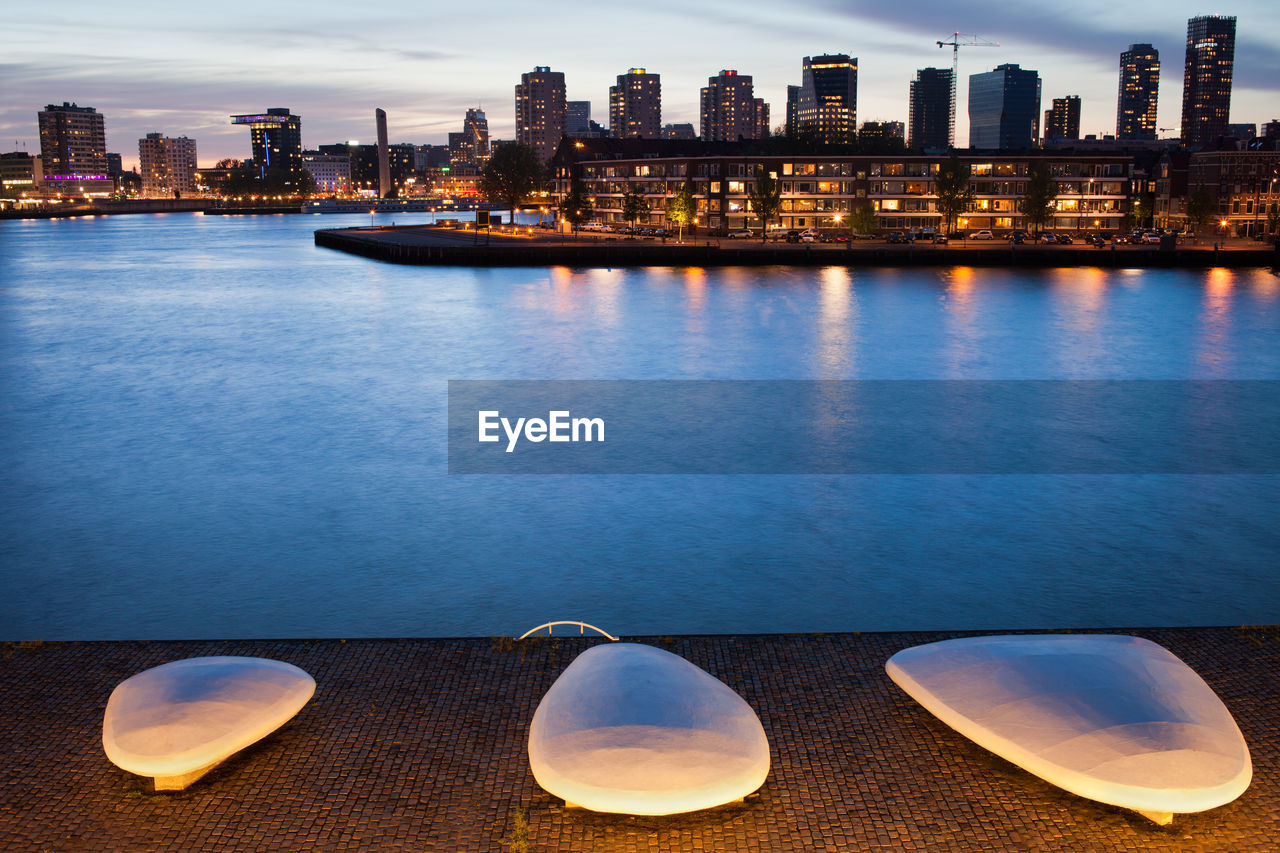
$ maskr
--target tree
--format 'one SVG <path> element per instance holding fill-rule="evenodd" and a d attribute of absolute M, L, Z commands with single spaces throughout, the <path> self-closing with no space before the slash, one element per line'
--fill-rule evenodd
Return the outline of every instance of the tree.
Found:
<path fill-rule="evenodd" d="M 1136 227 L 1142 227 L 1150 222 L 1153 211 L 1153 207 L 1150 199 L 1145 196 L 1140 196 L 1134 200 L 1132 207 L 1132 214 Z"/>
<path fill-rule="evenodd" d="M 541 187 L 544 170 L 535 150 L 530 146 L 519 143 L 505 143 L 495 148 L 484 168 L 479 185 L 479 190 L 489 201 L 500 205 L 511 212 L 512 221 L 522 201 Z"/>
<path fill-rule="evenodd" d="M 864 202 L 855 206 L 851 212 L 849 223 L 852 232 L 860 234 L 870 234 L 875 231 L 879 224 L 877 214 L 870 203 Z"/>
<path fill-rule="evenodd" d="M 634 225 L 637 220 L 648 215 L 651 207 L 644 193 L 639 187 L 628 185 L 623 189 L 622 210 L 624 220 Z"/>
<path fill-rule="evenodd" d="M 1267 221 L 1270 233 L 1274 236 L 1280 233 L 1280 204 L 1273 201 L 1267 214 Z"/>
<path fill-rule="evenodd" d="M 1019 211 L 1026 217 L 1029 227 L 1038 232 L 1041 226 L 1051 222 L 1056 208 L 1054 202 L 1057 195 L 1057 182 L 1051 174 L 1047 164 L 1041 161 L 1032 163 L 1029 170 L 1026 193 L 1019 204 Z"/>
<path fill-rule="evenodd" d="M 935 179 L 936 203 L 938 212 L 943 216 L 948 234 L 953 230 L 954 221 L 958 215 L 967 211 L 972 204 L 975 193 L 970 183 L 971 169 L 969 165 L 961 163 L 957 155 L 952 154 L 950 158 L 940 166 L 939 171 Z"/>
<path fill-rule="evenodd" d="M 1186 217 L 1196 235 L 1196 242 L 1198 243 L 1200 233 L 1206 229 L 1212 221 L 1217 212 L 1217 207 L 1211 195 L 1206 187 L 1200 186 L 1189 195 L 1186 207 Z"/>
<path fill-rule="evenodd" d="M 591 219 L 594 215 L 592 203 L 584 191 L 580 180 L 575 176 L 571 178 L 569 190 L 558 206 L 559 213 L 564 220 L 568 221 L 575 232 L 582 223 Z"/>
<path fill-rule="evenodd" d="M 763 167 L 757 166 L 755 173 L 755 182 L 747 188 L 748 200 L 751 207 L 761 221 L 761 237 L 763 243 L 766 239 L 768 222 L 776 216 L 781 205 L 781 184 L 773 173 L 767 172 Z"/>
<path fill-rule="evenodd" d="M 686 178 L 685 182 L 677 193 L 668 199 L 667 206 L 667 215 L 668 219 L 677 223 L 679 227 L 679 241 L 683 240 L 683 228 L 694 221 L 697 211 L 697 205 L 691 180 Z"/>

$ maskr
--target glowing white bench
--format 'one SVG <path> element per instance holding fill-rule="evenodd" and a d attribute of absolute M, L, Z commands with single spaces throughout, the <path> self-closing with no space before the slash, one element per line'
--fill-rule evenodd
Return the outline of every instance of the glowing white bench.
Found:
<path fill-rule="evenodd" d="M 1171 822 L 1173 814 L 1199 812 L 1228 803 L 1242 794 L 1252 780 L 1249 750 L 1231 714 L 1208 685 L 1182 661 L 1161 646 L 1141 638 L 1109 635 L 984 636 L 944 641 L 903 650 L 889 659 L 885 668 L 894 681 L 935 716 L 976 743 L 1049 782 L 1081 796 L 1136 811 L 1162 825 Z"/>
<path fill-rule="evenodd" d="M 172 662 L 141 672 L 120 683 L 110 696 L 103 719 L 103 747 L 110 761 L 129 772 L 154 778 L 156 790 L 179 790 L 191 784 L 229 756 L 267 736 L 294 716 L 312 697 L 316 683 L 305 671 L 284 662 L 259 658 L 226 656 L 193 658 Z"/>
<path fill-rule="evenodd" d="M 726 685 L 679 656 L 645 645 L 617 643 L 594 647 L 578 656 L 553 684 L 537 708 L 531 726 L 528 750 L 532 772 L 540 787 L 571 805 L 602 812 L 657 815 L 694 811 L 743 799 L 762 785 L 770 768 L 769 747 L 762 725 L 751 707 Z"/>

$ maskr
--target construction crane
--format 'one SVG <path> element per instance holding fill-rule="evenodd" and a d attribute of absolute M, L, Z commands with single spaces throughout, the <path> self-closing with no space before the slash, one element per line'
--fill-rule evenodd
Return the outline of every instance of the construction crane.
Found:
<path fill-rule="evenodd" d="M 937 40 L 936 44 L 940 48 L 950 45 L 953 49 L 953 59 L 951 81 L 950 104 L 948 135 L 949 145 L 953 147 L 955 143 L 954 133 L 957 96 L 958 64 L 958 48 L 962 46 L 973 47 L 977 46 L 998 47 L 1000 42 L 985 41 L 976 35 L 954 32 L 949 40 Z"/>

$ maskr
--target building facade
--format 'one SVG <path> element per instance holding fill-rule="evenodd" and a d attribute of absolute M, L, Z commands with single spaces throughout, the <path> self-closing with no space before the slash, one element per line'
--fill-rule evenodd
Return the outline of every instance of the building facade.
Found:
<path fill-rule="evenodd" d="M 115 187 L 108 174 L 104 117 L 91 107 L 80 107 L 73 103 L 64 103 L 60 106 L 50 104 L 37 114 L 41 144 L 42 179 L 50 190 L 77 195 L 103 195 L 111 193 Z"/>
<path fill-rule="evenodd" d="M 1056 140 L 1078 140 L 1080 136 L 1081 101 L 1079 96 L 1071 95 L 1062 98 L 1056 98 L 1052 100 L 1052 108 L 1045 113 L 1044 138 L 1047 143 Z"/>
<path fill-rule="evenodd" d="M 916 80 L 911 81 L 909 88 L 909 128 L 908 143 L 911 147 L 928 151 L 949 149 L 954 146 L 954 124 L 955 114 L 953 76 L 951 69 L 927 68 L 918 70 Z"/>
<path fill-rule="evenodd" d="M 347 194 L 351 188 L 350 157 L 344 154 L 324 154 L 313 151 L 307 151 L 302 154 L 303 169 L 311 174 L 318 192 L 340 194 Z"/>
<path fill-rule="evenodd" d="M 882 140 L 891 139 L 904 140 L 905 124 L 900 121 L 867 121 L 862 123 L 859 133 L 859 140 Z"/>
<path fill-rule="evenodd" d="M 1119 83 L 1117 114 L 1116 137 L 1121 140 L 1153 140 L 1157 138 L 1157 111 L 1160 71 L 1159 52 L 1152 44 L 1131 44 L 1120 56 Z"/>
<path fill-rule="evenodd" d="M 692 123 L 676 123 L 663 125 L 662 138 L 676 140 L 693 140 L 697 138 L 696 132 Z"/>
<path fill-rule="evenodd" d="M 700 90 L 700 133 L 703 141 L 732 141 L 757 138 L 758 126 L 752 76 L 739 74 L 736 70 L 722 70 L 717 76 L 708 78 L 708 85 Z"/>
<path fill-rule="evenodd" d="M 1205 146 L 1227 133 L 1232 85 L 1236 20 L 1235 16 L 1200 16 L 1188 20 L 1184 74 L 1181 133 L 1184 144 L 1193 147 Z"/>
<path fill-rule="evenodd" d="M 855 140 L 857 128 L 857 59 L 844 54 L 803 57 L 802 64 L 802 82 L 797 95 L 796 121 L 799 134 L 813 136 L 817 141 L 827 144 L 849 144 Z"/>
<path fill-rule="evenodd" d="M 566 101 L 566 136 L 583 136 L 588 132 L 591 121 L 591 101 Z"/>
<path fill-rule="evenodd" d="M 34 192 L 37 186 L 38 171 L 40 158 L 34 157 L 24 151 L 0 154 L 0 199 L 11 202 L 20 200 Z"/>
<path fill-rule="evenodd" d="M 270 170 L 281 169 L 294 173 L 299 172 L 302 167 L 301 118 L 286 108 L 269 108 L 265 113 L 236 115 L 231 116 L 232 124 L 248 126 L 250 130 L 253 162 L 261 178 Z"/>
<path fill-rule="evenodd" d="M 610 135 L 616 138 L 636 137 L 657 138 L 661 135 L 661 90 L 660 75 L 647 72 L 645 68 L 631 68 L 628 72 L 617 77 L 617 85 L 609 88 L 610 108 Z"/>
<path fill-rule="evenodd" d="M 1188 166 L 1187 187 L 1188 197 L 1202 187 L 1215 202 L 1218 214 L 1214 234 L 1243 237 L 1276 232 L 1268 216 L 1273 212 L 1280 218 L 1280 151 L 1233 150 L 1197 152 L 1191 154 Z"/>
<path fill-rule="evenodd" d="M 184 197 L 192 195 L 197 191 L 196 173 L 197 167 L 196 140 L 185 137 L 169 138 L 156 131 L 139 140 L 139 166 L 141 173 L 143 195 L 150 197 Z"/>
<path fill-rule="evenodd" d="M 782 203 L 779 218 L 770 224 L 789 229 L 846 229 L 850 212 L 865 205 L 875 211 L 879 228 L 913 230 L 943 227 L 943 218 L 937 210 L 936 177 L 945 158 L 940 155 L 785 156 L 736 155 L 691 147 L 687 156 L 647 156 L 619 158 L 616 152 L 593 159 L 556 158 L 553 195 L 562 199 L 575 175 L 591 198 L 598 217 L 606 223 L 621 223 L 623 192 L 630 188 L 644 192 L 652 208 L 647 224 L 666 226 L 666 201 L 688 181 L 692 181 L 700 225 L 714 231 L 761 227 L 751 210 L 747 193 L 757 169 L 773 174 L 781 183 Z M 1059 184 L 1052 229 L 1068 231 L 1117 230 L 1130 207 L 1133 158 L 1120 154 L 1077 155 L 1054 153 L 991 155 L 961 153 L 961 161 L 971 166 L 975 200 L 957 222 L 958 228 L 1004 231 L 1028 227 L 1017 206 L 1025 195 L 1031 163 L 1044 161 Z"/>
<path fill-rule="evenodd" d="M 521 81 L 515 88 L 516 142 L 533 147 L 541 161 L 546 162 L 553 156 L 566 131 L 567 109 L 565 81 L 563 72 L 554 72 L 547 66 L 538 66 L 531 72 L 522 74 Z"/>
<path fill-rule="evenodd" d="M 969 148 L 1007 151 L 1030 150 L 1039 136 L 1038 132 L 1041 95 L 1041 82 L 1037 71 L 1022 68 L 1016 64 L 1004 64 L 989 72 L 970 75 L 968 109 L 970 124 Z"/>

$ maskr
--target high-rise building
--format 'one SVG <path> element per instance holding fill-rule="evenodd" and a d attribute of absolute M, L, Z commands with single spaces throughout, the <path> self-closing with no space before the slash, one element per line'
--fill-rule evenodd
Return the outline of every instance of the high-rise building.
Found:
<path fill-rule="evenodd" d="M 755 126 L 754 138 L 761 139 L 766 139 L 771 135 L 770 122 L 770 106 L 761 98 L 754 98 Z"/>
<path fill-rule="evenodd" d="M 150 197 L 167 197 L 188 196 L 196 192 L 196 170 L 197 166 L 196 141 L 187 137 L 169 138 L 156 131 L 139 140 L 139 159 L 143 194 Z"/>
<path fill-rule="evenodd" d="M 610 88 L 610 136 L 617 138 L 635 137 L 658 138 L 661 134 L 661 92 L 660 75 L 647 72 L 645 68 L 632 68 L 626 74 L 617 76 L 617 85 Z"/>
<path fill-rule="evenodd" d="M 1062 98 L 1056 98 L 1052 100 L 1052 109 L 1045 111 L 1045 117 L 1043 137 L 1046 142 L 1054 140 L 1078 140 L 1080 136 L 1080 123 L 1081 101 L 1079 96 L 1071 95 Z"/>
<path fill-rule="evenodd" d="M 490 143 L 486 114 L 479 108 L 471 108 L 466 111 L 462 132 L 448 134 L 450 165 L 455 168 L 463 164 L 472 166 L 478 169 L 483 167 L 490 154 Z"/>
<path fill-rule="evenodd" d="M 705 141 L 733 141 L 757 138 L 756 100 L 753 95 L 753 76 L 740 74 L 735 70 L 722 70 L 719 75 L 708 78 L 708 85 L 700 90 L 701 138 Z"/>
<path fill-rule="evenodd" d="M 662 134 L 662 138 L 669 139 L 692 140 L 698 138 L 692 123 L 675 123 L 664 125 Z"/>
<path fill-rule="evenodd" d="M 1116 139 L 1155 140 L 1157 135 L 1157 108 L 1160 72 L 1159 52 L 1150 44 L 1131 44 L 1120 56 L 1119 86 Z"/>
<path fill-rule="evenodd" d="M 1181 137 L 1188 146 L 1202 146 L 1225 134 L 1229 120 L 1236 22 L 1235 16 L 1199 16 L 1188 20 L 1184 74 Z"/>
<path fill-rule="evenodd" d="M 591 101 L 567 101 L 566 116 L 566 136 L 583 136 L 588 132 L 591 121 Z"/>
<path fill-rule="evenodd" d="M 80 107 L 73 103 L 65 103 L 61 106 L 49 105 L 38 113 L 43 180 L 53 188 L 72 193 L 109 193 L 113 188 L 107 167 L 104 117 L 91 107 Z"/>
<path fill-rule="evenodd" d="M 968 111 L 970 123 L 969 148 L 1009 150 L 1030 150 L 1039 136 L 1041 82 L 1037 71 L 1021 68 L 1016 64 L 1004 64 L 989 72 L 970 75 Z"/>
<path fill-rule="evenodd" d="M 482 165 L 487 160 L 490 153 L 489 132 L 487 118 L 483 110 L 478 107 L 468 109 L 464 118 L 463 132 L 467 137 L 472 148 L 478 165 Z"/>
<path fill-rule="evenodd" d="M 829 144 L 849 144 L 856 138 L 857 122 L 857 59 L 844 54 L 836 54 L 802 58 L 802 81 L 798 94 L 796 113 L 796 122 L 800 133 L 812 134 L 817 141 Z"/>
<path fill-rule="evenodd" d="M 522 74 L 521 81 L 515 88 L 516 141 L 534 148 L 540 160 L 545 162 L 551 159 L 565 133 L 567 108 L 564 72 L 552 72 L 548 66 L 538 66 L 531 72 Z"/>
<path fill-rule="evenodd" d="M 785 122 L 785 133 L 789 137 L 795 138 L 798 132 L 797 113 L 800 87 L 796 85 L 787 85 L 787 96 Z"/>
<path fill-rule="evenodd" d="M 251 132 L 252 158 L 260 177 L 265 175 L 268 170 L 283 169 L 293 173 L 302 169 L 302 150 L 300 126 L 300 116 L 291 114 L 288 108 L 270 108 L 263 114 L 231 115 L 233 124 L 248 126 Z"/>
<path fill-rule="evenodd" d="M 952 77 L 952 69 L 927 68 L 918 70 L 916 80 L 909 82 L 909 129 L 908 144 L 912 147 L 928 151 L 949 149 L 954 146 L 954 111 Z"/>

